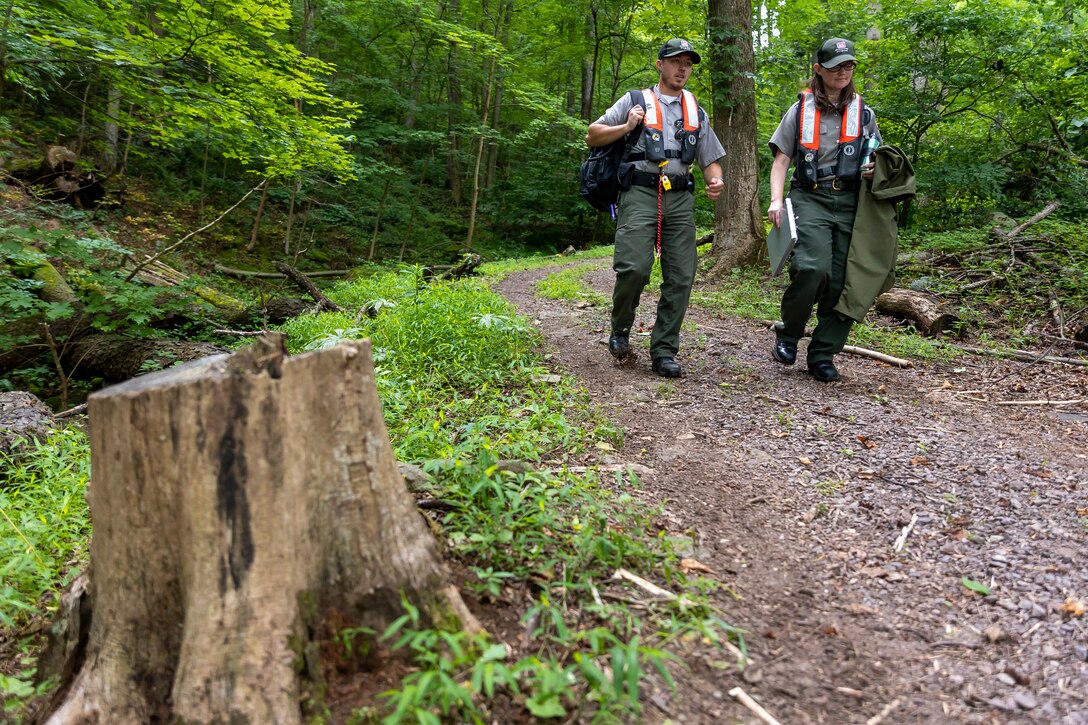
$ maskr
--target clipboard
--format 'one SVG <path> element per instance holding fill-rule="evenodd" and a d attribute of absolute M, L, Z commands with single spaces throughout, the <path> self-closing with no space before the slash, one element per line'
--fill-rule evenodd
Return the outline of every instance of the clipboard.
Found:
<path fill-rule="evenodd" d="M 781 226 L 776 227 L 772 224 L 767 236 L 768 257 L 772 272 L 771 277 L 779 275 L 785 267 L 797 241 L 797 228 L 791 200 L 787 197 L 784 202 L 783 215 Z"/>

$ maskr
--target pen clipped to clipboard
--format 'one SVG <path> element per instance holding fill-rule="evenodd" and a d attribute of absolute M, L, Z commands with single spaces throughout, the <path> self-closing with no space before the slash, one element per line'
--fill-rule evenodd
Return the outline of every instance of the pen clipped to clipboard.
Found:
<path fill-rule="evenodd" d="M 772 225 L 767 237 L 768 257 L 772 272 L 772 277 L 780 274 L 787 264 L 791 254 L 797 241 L 797 227 L 791 199 L 785 198 L 782 217 L 780 226 L 776 227 Z"/>

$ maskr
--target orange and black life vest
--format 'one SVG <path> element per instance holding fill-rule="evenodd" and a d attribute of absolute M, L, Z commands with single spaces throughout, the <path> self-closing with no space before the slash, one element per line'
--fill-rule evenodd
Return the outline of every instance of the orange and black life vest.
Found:
<path fill-rule="evenodd" d="M 670 158 L 679 158 L 682 163 L 691 164 L 695 159 L 701 110 L 693 94 L 686 90 L 682 91 L 681 99 L 683 114 L 682 126 L 675 131 L 676 137 L 680 142 L 680 152 L 665 150 L 665 135 L 668 131 L 663 126 L 663 113 L 657 96 L 651 88 L 642 89 L 642 104 L 646 111 L 644 122 L 643 140 L 646 160 L 659 163 Z"/>
<path fill-rule="evenodd" d="M 872 113 L 865 105 L 860 96 L 856 94 L 842 115 L 836 162 L 830 175 L 821 176 L 818 169 L 820 138 L 820 110 L 816 105 L 814 93 L 809 89 L 800 93 L 797 112 L 799 140 L 795 157 L 795 178 L 802 188 L 815 188 L 817 181 L 831 175 L 838 178 L 855 179 L 860 173 L 860 161 L 864 138 L 864 128 Z"/>

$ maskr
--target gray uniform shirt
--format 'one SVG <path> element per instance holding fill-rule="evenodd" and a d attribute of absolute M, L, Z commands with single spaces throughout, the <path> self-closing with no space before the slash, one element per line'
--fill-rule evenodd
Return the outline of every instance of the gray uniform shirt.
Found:
<path fill-rule="evenodd" d="M 817 166 L 820 170 L 835 166 L 837 162 L 838 148 L 841 129 L 842 116 L 840 112 L 820 109 L 820 141 Z M 794 160 L 799 140 L 798 115 L 799 101 L 794 103 L 782 118 L 778 127 L 768 143 L 773 156 L 779 150 Z M 864 125 L 863 135 L 880 137 L 874 113 L 869 113 L 870 121 Z M 821 172 L 820 177 L 827 175 Z"/>
<path fill-rule="evenodd" d="M 680 141 L 675 138 L 675 130 L 683 126 L 683 111 L 680 97 L 663 96 L 655 85 L 652 90 L 658 98 L 662 114 L 662 125 L 666 151 L 670 150 L 679 151 L 681 147 Z M 696 161 L 701 168 L 705 168 L 727 154 L 710 126 L 705 115 L 700 112 L 700 119 L 696 149 Z M 611 126 L 626 124 L 629 112 L 633 105 L 630 94 L 626 93 L 595 122 Z M 678 158 L 670 158 L 664 170 L 668 175 L 679 175 L 688 173 L 689 165 L 685 164 Z M 658 163 L 646 160 L 635 162 L 637 170 L 653 173 L 660 173 Z M 641 132 L 631 152 L 644 152 L 644 142 Z M 667 129 L 674 129 L 671 134 Z"/>

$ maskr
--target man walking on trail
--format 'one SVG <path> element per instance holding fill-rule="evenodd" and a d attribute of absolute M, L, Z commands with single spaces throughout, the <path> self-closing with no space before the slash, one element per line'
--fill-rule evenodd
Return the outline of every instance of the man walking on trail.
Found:
<path fill-rule="evenodd" d="M 650 349 L 653 372 L 665 377 L 678 378 L 683 373 L 675 358 L 679 348 L 679 333 L 687 308 L 697 266 L 696 233 L 694 218 L 694 178 L 689 171 L 693 161 L 701 168 L 708 198 L 716 199 L 724 188 L 719 161 L 726 153 L 692 94 L 684 89 L 694 65 L 701 60 L 688 41 L 676 38 L 666 41 L 658 53 L 659 82 L 653 87 L 625 94 L 589 127 L 586 141 L 590 147 L 603 147 L 626 137 L 631 148 L 619 170 L 620 188 L 613 268 L 616 274 L 609 344 L 610 353 L 621 361 L 630 353 L 629 336 L 642 291 L 649 282 L 655 250 L 661 255 L 662 282 Z"/>

